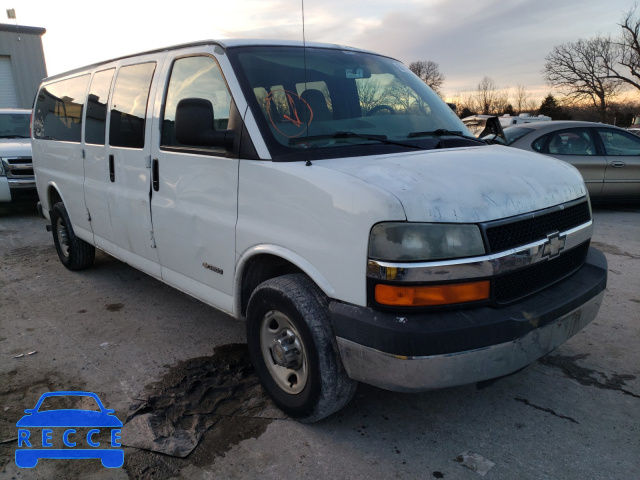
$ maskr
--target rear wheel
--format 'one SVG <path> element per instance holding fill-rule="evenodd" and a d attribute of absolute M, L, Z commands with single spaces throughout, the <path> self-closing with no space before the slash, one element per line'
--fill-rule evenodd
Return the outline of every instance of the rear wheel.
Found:
<path fill-rule="evenodd" d="M 67 213 L 66 208 L 62 202 L 59 202 L 54 205 L 50 215 L 52 224 L 52 231 L 55 246 L 59 257 L 64 266 L 70 270 L 78 270 L 86 268 L 93 263 L 95 256 L 95 247 L 75 236 Z"/>
<path fill-rule="evenodd" d="M 309 423 L 325 418 L 348 404 L 355 392 L 358 383 L 348 377 L 340 359 L 329 316 L 328 300 L 321 290 L 304 274 L 291 274 L 265 281 L 256 288 L 249 301 L 247 313 L 247 337 L 251 359 L 262 385 L 280 409 L 297 420 Z"/>

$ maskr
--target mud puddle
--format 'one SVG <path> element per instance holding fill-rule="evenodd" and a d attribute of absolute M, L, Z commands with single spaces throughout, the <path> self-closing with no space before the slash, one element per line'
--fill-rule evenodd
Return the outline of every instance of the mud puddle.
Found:
<path fill-rule="evenodd" d="M 259 437 L 273 420 L 287 418 L 271 401 L 261 387 L 250 363 L 247 346 L 243 344 L 232 344 L 215 348 L 213 356 L 196 358 L 181 362 L 171 368 L 159 382 L 149 385 L 145 390 L 146 400 L 132 407 L 122 432 L 122 444 L 139 450 L 125 454 L 125 468 L 131 478 L 167 478 L 178 475 L 180 470 L 189 465 L 200 467 L 209 465 L 235 445 L 244 440 Z"/>

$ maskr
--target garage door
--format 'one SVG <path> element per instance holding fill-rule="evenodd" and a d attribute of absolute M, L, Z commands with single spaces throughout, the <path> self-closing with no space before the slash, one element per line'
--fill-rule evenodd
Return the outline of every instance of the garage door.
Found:
<path fill-rule="evenodd" d="M 0 56 L 0 108 L 16 108 L 19 106 L 15 86 L 11 63 L 11 58 L 8 56 Z"/>

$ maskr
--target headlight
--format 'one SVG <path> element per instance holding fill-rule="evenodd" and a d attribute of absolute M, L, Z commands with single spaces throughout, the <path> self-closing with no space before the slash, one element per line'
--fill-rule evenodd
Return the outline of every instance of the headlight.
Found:
<path fill-rule="evenodd" d="M 373 227 L 370 235 L 369 248 L 369 258 L 374 260 L 389 261 L 404 261 L 408 262 L 450 259 L 481 255 L 485 253 L 484 245 L 479 228 L 475 225 L 441 224 L 409 223 L 390 223 L 377 224 Z"/>

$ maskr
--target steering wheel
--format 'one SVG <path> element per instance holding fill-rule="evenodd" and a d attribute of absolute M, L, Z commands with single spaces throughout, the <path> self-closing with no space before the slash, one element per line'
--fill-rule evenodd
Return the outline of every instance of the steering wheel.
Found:
<path fill-rule="evenodd" d="M 392 106 L 382 104 L 373 108 L 368 112 L 366 116 L 371 116 L 382 110 L 386 110 L 391 114 L 395 115 L 396 113 Z"/>

